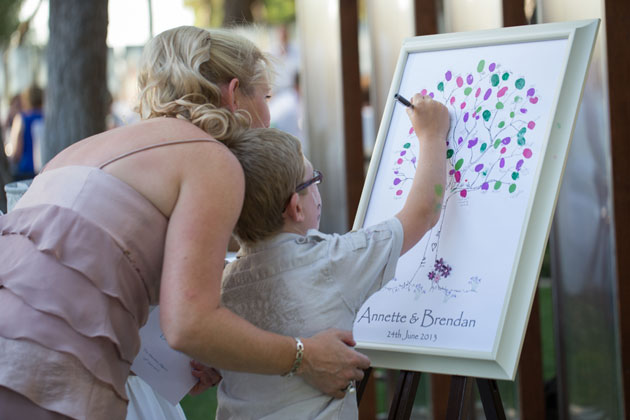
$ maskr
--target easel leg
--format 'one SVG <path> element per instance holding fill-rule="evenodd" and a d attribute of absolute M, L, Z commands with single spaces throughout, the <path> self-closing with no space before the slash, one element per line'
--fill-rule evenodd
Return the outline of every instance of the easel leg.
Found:
<path fill-rule="evenodd" d="M 360 403 L 367 385 L 371 374 L 372 372 L 372 368 L 370 367 L 364 371 L 364 377 L 358 385 L 356 390 L 357 394 L 357 404 L 359 404 Z"/>
<path fill-rule="evenodd" d="M 485 415 L 487 420 L 504 420 L 506 419 L 504 410 L 498 389 L 496 380 L 477 378 L 476 380 Z"/>
<path fill-rule="evenodd" d="M 472 399 L 472 378 L 459 376 L 453 376 L 451 380 L 451 386 L 448 406 L 446 418 L 448 420 L 464 420 L 468 419 L 470 413 L 469 409 L 470 405 L 469 401 Z"/>
<path fill-rule="evenodd" d="M 396 389 L 389 412 L 388 420 L 408 420 L 410 417 L 418 386 L 421 374 L 421 372 L 401 371 L 399 377 Z"/>

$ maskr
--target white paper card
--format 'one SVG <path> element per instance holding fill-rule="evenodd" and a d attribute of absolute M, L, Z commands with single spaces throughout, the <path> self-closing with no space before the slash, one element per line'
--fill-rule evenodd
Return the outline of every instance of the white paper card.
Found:
<path fill-rule="evenodd" d="M 198 381 L 191 373 L 190 357 L 169 347 L 160 326 L 159 319 L 159 307 L 155 307 L 150 313 L 146 325 L 140 329 L 141 347 L 130 369 L 151 386 L 161 396 L 174 405 L 178 403 Z"/>

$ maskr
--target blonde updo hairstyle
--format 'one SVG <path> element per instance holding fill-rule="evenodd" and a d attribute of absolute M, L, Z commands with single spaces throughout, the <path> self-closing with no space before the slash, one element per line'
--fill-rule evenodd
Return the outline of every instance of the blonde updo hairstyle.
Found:
<path fill-rule="evenodd" d="M 240 91 L 247 96 L 253 95 L 257 83 L 261 83 L 270 77 L 270 61 L 252 42 L 241 36 L 225 30 L 206 30 L 190 26 L 183 26 L 163 32 L 152 39 L 145 46 L 140 64 L 138 83 L 140 89 L 138 111 L 143 119 L 166 116 L 188 120 L 219 140 L 228 138 L 251 124 L 252 117 L 246 110 L 238 110 L 234 113 L 227 109 L 221 107 L 221 85 L 227 85 L 234 78 L 238 78 Z"/>

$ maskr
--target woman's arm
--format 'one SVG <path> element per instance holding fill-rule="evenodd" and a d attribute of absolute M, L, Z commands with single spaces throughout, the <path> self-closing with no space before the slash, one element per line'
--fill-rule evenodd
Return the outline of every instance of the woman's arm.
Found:
<path fill-rule="evenodd" d="M 237 160 L 226 148 L 214 145 L 203 156 L 199 154 L 183 165 L 178 199 L 170 218 L 166 241 L 160 299 L 162 328 L 170 346 L 187 354 L 205 364 L 219 368 L 263 374 L 283 374 L 290 371 L 296 356 L 296 343 L 293 338 L 263 331 L 220 305 L 220 286 L 225 254 L 231 233 L 240 213 L 244 194 L 244 176 Z M 307 380 L 324 392 L 339 397 L 350 380 L 363 378 L 361 370 L 369 367 L 369 360 L 346 345 L 352 343 L 349 333 L 332 330 L 303 340 L 305 348 L 303 365 L 299 372 Z"/>
<path fill-rule="evenodd" d="M 400 220 L 403 227 L 404 237 L 401 255 L 405 253 L 415 245 L 438 221 L 444 196 L 446 169 L 446 137 L 450 124 L 448 110 L 444 105 L 428 97 L 417 94 L 410 100 L 414 107 L 406 109 L 419 142 L 419 152 L 416 166 L 417 168 L 409 194 L 403 207 L 396 217 Z"/>
<path fill-rule="evenodd" d="M 8 146 L 5 150 L 7 156 L 12 163 L 17 164 L 20 160 L 22 156 L 23 150 L 23 146 L 24 124 L 22 116 L 18 113 L 14 117 L 9 134 L 9 139 Z"/>

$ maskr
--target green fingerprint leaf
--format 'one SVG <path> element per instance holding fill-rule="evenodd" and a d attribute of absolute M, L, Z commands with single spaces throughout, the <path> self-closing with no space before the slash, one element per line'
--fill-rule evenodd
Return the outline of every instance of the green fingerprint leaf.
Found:
<path fill-rule="evenodd" d="M 501 121 L 500 123 L 499 121 L 498 128 L 503 128 L 505 126 L 505 122 L 504 121 Z"/>
<path fill-rule="evenodd" d="M 516 184 L 511 184 L 509 188 L 509 192 L 512 193 L 516 190 Z"/>
<path fill-rule="evenodd" d="M 446 155 L 447 159 L 449 159 L 453 156 L 454 152 L 454 150 L 452 149 L 448 149 Z"/>
<path fill-rule="evenodd" d="M 500 188 L 502 184 L 502 182 L 500 181 L 496 181 L 494 185 L 494 189 L 496 190 L 500 189 Z"/>
<path fill-rule="evenodd" d="M 493 147 L 496 149 L 501 143 L 501 139 L 497 139 L 494 143 Z"/>
<path fill-rule="evenodd" d="M 464 91 L 465 96 L 467 96 L 472 92 L 472 88 L 471 87 L 467 87 Z"/>
<path fill-rule="evenodd" d="M 454 170 L 458 170 L 463 166 L 464 162 L 464 159 L 462 158 L 463 159 L 459 159 L 456 163 L 454 168 L 456 169 Z"/>
<path fill-rule="evenodd" d="M 498 109 L 502 109 L 504 108 L 504 104 L 503 103 L 499 101 L 498 103 L 497 101 L 496 108 Z"/>
<path fill-rule="evenodd" d="M 477 70 L 480 74 L 483 70 L 485 66 L 485 60 L 482 60 L 478 63 Z"/>

